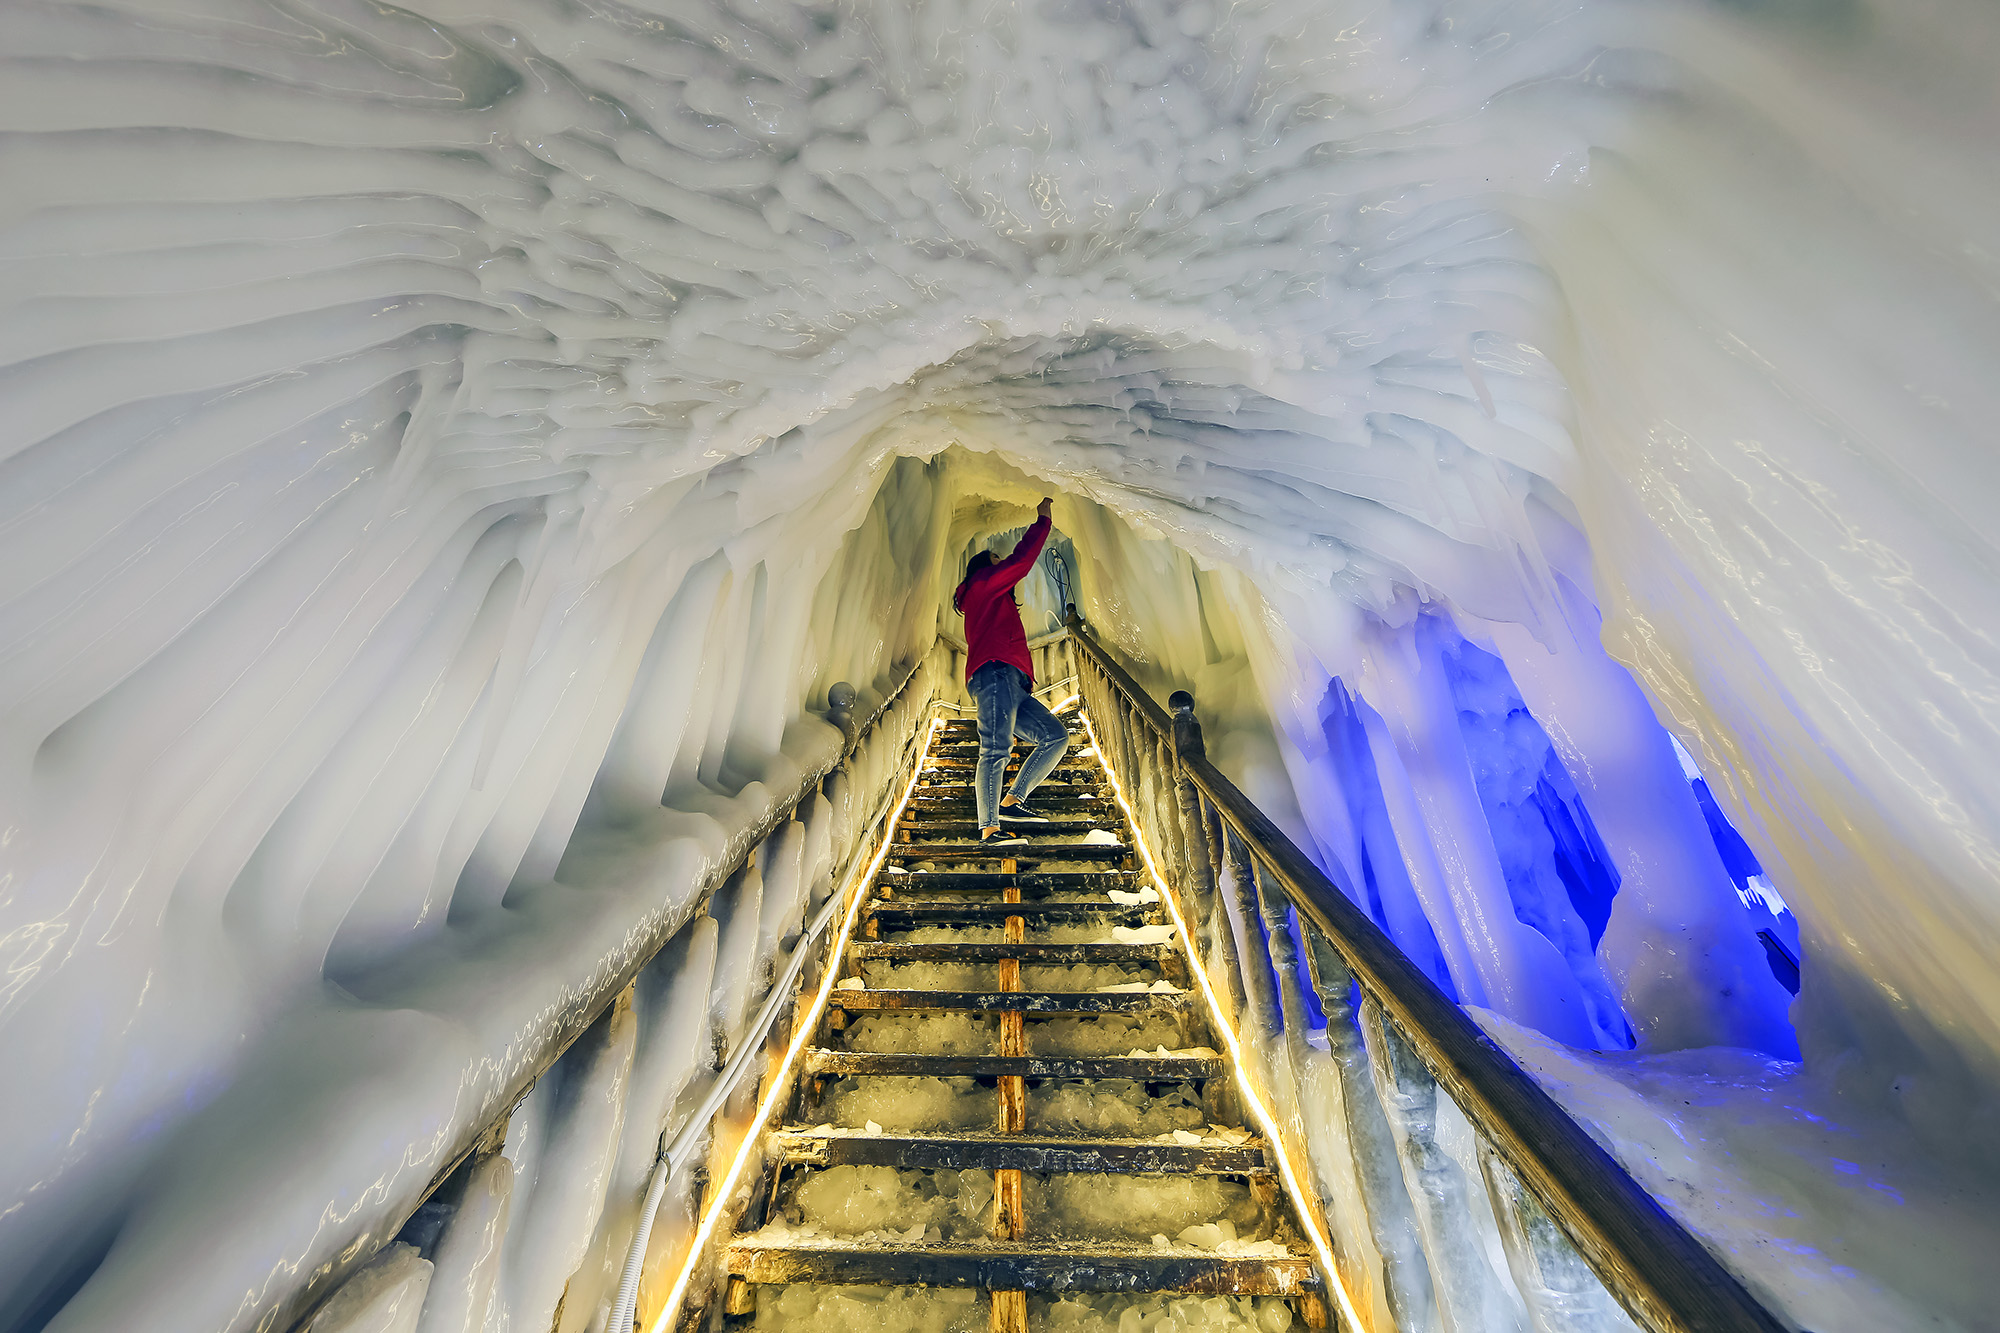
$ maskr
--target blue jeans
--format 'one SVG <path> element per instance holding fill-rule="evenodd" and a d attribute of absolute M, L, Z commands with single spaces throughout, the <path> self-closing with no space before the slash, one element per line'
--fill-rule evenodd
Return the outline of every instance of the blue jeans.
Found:
<path fill-rule="evenodd" d="M 977 703 L 979 754 L 974 783 L 979 829 L 998 825 L 1002 783 L 1006 763 L 1017 733 L 1035 743 L 1009 790 L 1023 801 L 1061 760 L 1068 747 L 1068 735 L 1063 722 L 1032 696 L 1028 679 L 1018 668 L 998 660 L 982 665 L 967 681 Z"/>

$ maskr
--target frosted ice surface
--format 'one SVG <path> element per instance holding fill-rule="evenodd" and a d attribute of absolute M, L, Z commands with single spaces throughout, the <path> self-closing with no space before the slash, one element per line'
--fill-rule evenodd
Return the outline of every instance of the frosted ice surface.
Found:
<path fill-rule="evenodd" d="M 1200 1103 L 1184 1085 L 1169 1085 L 1156 1096 L 1149 1096 L 1145 1083 L 1122 1079 L 1052 1081 L 1035 1089 L 1028 1098 L 1027 1121 L 1029 1129 L 1047 1132 L 1130 1137 L 1154 1137 L 1177 1129 L 1198 1130 L 1207 1119 Z"/>
<path fill-rule="evenodd" d="M 1713 1048 L 1657 1054 L 1575 1052 L 1488 1011 L 1473 1011 L 1480 1024 L 1675 1216 L 1706 1237 L 1756 1293 L 1814 1333 L 1864 1333 L 1884 1329 L 1993 1326 L 1993 1256 L 2000 1253 L 2000 1189 L 1978 1172 L 1929 1160 L 1896 1119 L 1858 1104 L 1792 1063 L 1741 1050 Z"/>
<path fill-rule="evenodd" d="M 1066 1293 L 1060 1296 L 1033 1296 L 1030 1301 L 1030 1328 L 1036 1333 L 1287 1333 L 1293 1326 L 1293 1312 L 1282 1298 L 1174 1295 L 1166 1293 L 1132 1295 L 1105 1293 Z"/>
<path fill-rule="evenodd" d="M 1160 980 L 1160 969 L 1141 963 L 1022 963 L 1020 970 L 1020 985 L 1029 991 L 1092 991 L 1132 981 L 1143 981 L 1148 985 Z"/>
<path fill-rule="evenodd" d="M 423 1304 L 423 1318 L 418 1333 L 481 1333 L 499 1274 L 502 1240 L 507 1230 L 513 1187 L 514 1165 L 503 1153 L 495 1153 L 472 1170 L 456 1211 L 434 1251 L 434 1271 Z"/>
<path fill-rule="evenodd" d="M 989 1172 L 948 1170 L 908 1170 L 885 1166 L 838 1166 L 806 1173 L 783 1201 L 779 1210 L 785 1223 L 797 1232 L 869 1240 L 918 1228 L 929 1241 L 966 1241 L 987 1237 L 995 1186 Z"/>
<path fill-rule="evenodd" d="M 307 1333 L 415 1333 L 433 1272 L 433 1264 L 422 1258 L 415 1246 L 394 1242 L 382 1250 L 368 1265 L 342 1286 L 312 1319 Z"/>
<path fill-rule="evenodd" d="M 1021 971 L 1024 989 L 1056 992 L 1093 991 L 1109 986 L 1138 981 L 1151 983 L 1162 978 L 1157 967 L 1141 964 L 1023 964 Z"/>
<path fill-rule="evenodd" d="M 1092 1056 L 1119 1055 L 1135 1046 L 1177 1046 L 1182 1039 L 1181 1023 L 1173 1017 L 1156 1015 L 1104 1015 L 1033 1018 L 1025 1025 L 1030 1053 L 1047 1056 Z"/>
<path fill-rule="evenodd" d="M 880 989 L 950 990 L 957 991 L 990 991 L 998 988 L 997 965 L 992 963 L 937 962 L 933 961 L 897 962 L 866 958 L 860 966 L 870 988 Z"/>
<path fill-rule="evenodd" d="M 1214 1176 L 1166 1174 L 1134 1175 L 1029 1173 L 1024 1179 L 1024 1203 L 1035 1235 L 1064 1239 L 1098 1238 L 1142 1241 L 1158 1232 L 1179 1236 L 1184 1242 L 1214 1251 L 1223 1234 L 1187 1236 L 1186 1232 L 1198 1226 L 1227 1225 L 1227 1239 L 1260 1240 L 1269 1234 L 1270 1224 L 1243 1183 Z"/>
<path fill-rule="evenodd" d="M 836 1126 L 859 1129 L 873 1121 L 893 1133 L 954 1128 L 990 1128 L 997 1120 L 997 1098 L 992 1088 L 982 1088 L 970 1078 L 943 1079 L 926 1076 L 873 1076 L 863 1079 L 839 1079 L 829 1089 L 822 1114 Z"/>
<path fill-rule="evenodd" d="M 985 1292 L 974 1289 L 926 1287 L 880 1287 L 792 1284 L 759 1288 L 754 1328 L 778 1333 L 987 1333 L 990 1316 Z M 1279 1328 L 1265 1333 L 1284 1333 Z"/>
<path fill-rule="evenodd" d="M 845 1045 L 852 1051 L 941 1055 L 978 1055 L 998 1053 L 999 1021 L 997 1015 L 960 1012 L 915 1013 L 871 1012 L 851 1020 L 845 1034 Z"/>

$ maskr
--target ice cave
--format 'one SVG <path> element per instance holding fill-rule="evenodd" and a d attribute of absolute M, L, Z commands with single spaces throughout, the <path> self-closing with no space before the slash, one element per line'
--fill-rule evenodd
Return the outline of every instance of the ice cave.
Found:
<path fill-rule="evenodd" d="M 1958 0 L 5 0 L 0 82 L 0 1333 L 831 1333 L 1287 1333 L 1866 1333 L 2000 1330 L 2000 459 L 2000 10 Z M 1065 727 L 1046 837 L 1000 859 L 967 840 L 977 748 L 953 589 L 974 553 L 1012 550 L 1047 495 L 1054 533 L 1016 589 L 1040 698 Z"/>

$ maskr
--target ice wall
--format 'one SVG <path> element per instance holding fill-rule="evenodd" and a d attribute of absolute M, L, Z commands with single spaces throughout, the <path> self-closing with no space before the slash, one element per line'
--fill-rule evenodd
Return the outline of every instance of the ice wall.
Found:
<path fill-rule="evenodd" d="M 1552 1033 L 1589 1037 L 1585 984 L 1545 935 L 1519 932 L 1475 783 L 1424 768 L 1449 732 L 1420 624 L 1434 615 L 1504 662 L 1570 774 L 1623 878 L 1599 954 L 1622 1011 L 1649 1050 L 1728 1043 L 1784 1054 L 1791 1036 L 1723 896 L 1732 891 L 1647 715 L 1670 719 L 1801 921 L 1808 968 L 1795 1026 L 1814 1070 L 1940 1145 L 1988 1145 L 2000 1075 L 1993 618 L 1994 235 L 1995 14 L 1977 3 L 1380 3 L 651 3 L 28 0 L 1 9 L 0 442 L 0 1002 L 11 1149 L 0 1169 L 0 1306 L 39 1320 L 105 1252 L 166 1145 L 293 1021 L 312 1024 L 393 964 L 503 922 L 567 873 L 576 891 L 655 873 L 637 824 L 697 819 L 786 756 L 786 729 L 832 680 L 868 685 L 927 642 L 969 494 L 1014 505 L 1055 489 L 1090 614 L 1162 679 L 1191 680 L 1253 793 L 1330 857 L 1367 838 L 1336 782 L 1324 714 L 1333 681 L 1353 687 L 1399 878 L 1462 992 Z M 954 481 L 922 465 L 953 444 L 985 459 Z"/>

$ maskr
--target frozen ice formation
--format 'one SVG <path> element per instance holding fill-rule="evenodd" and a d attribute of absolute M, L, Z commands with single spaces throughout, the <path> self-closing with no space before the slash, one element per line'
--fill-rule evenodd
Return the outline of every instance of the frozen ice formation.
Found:
<path fill-rule="evenodd" d="M 957 565 L 1052 492 L 1077 601 L 1151 689 L 1192 688 L 1216 759 L 1457 998 L 1606 1064 L 1724 1048 L 1779 1060 L 1789 1105 L 1828 1107 L 1964 1163 L 1965 1189 L 1991 1199 L 2000 1085 L 2000 671 L 1994 458 L 2000 15 L 1974 1 L 1640 5 L 1608 0 L 1034 4 L 1003 0 L 280 3 L 23 0 L 0 8 L 0 422 L 0 1126 L 0 1328 L 251 1327 L 390 1216 L 604 998 L 644 942 L 676 938 L 633 1001 L 524 1103 L 510 1180 L 463 1204 L 561 1242 L 434 1271 L 426 1308 L 545 1310 L 577 1262 L 565 1319 L 588 1320 L 660 1125 L 723 1047 L 889 776 L 881 755 L 831 783 L 749 873 L 711 884 L 847 736 L 828 687 L 852 681 L 864 715 L 921 662 L 918 695 L 955 687 L 934 644 Z M 1672 748 L 1677 737 L 1799 929 L 1803 990 L 1791 1001 Z M 1830 1157 L 1754 1186 L 1759 1205 L 1853 1217 Z M 1153 974 L 1027 967 L 1026 985 L 1091 989 Z"/>
<path fill-rule="evenodd" d="M 780 1224 L 796 1235 L 812 1234 L 865 1240 L 909 1231 L 913 1227 L 932 1240 L 961 1241 L 988 1237 L 995 1186 L 990 1172 L 948 1170 L 905 1170 L 884 1166 L 840 1166 L 809 1174 L 782 1205 Z"/>
<path fill-rule="evenodd" d="M 854 1129 L 873 1126 L 893 1132 L 951 1129 L 986 1128 L 995 1122 L 997 1104 L 994 1089 L 981 1087 L 971 1078 L 875 1076 L 865 1080 L 842 1079 L 833 1085 L 825 1103 L 835 1125 Z"/>

